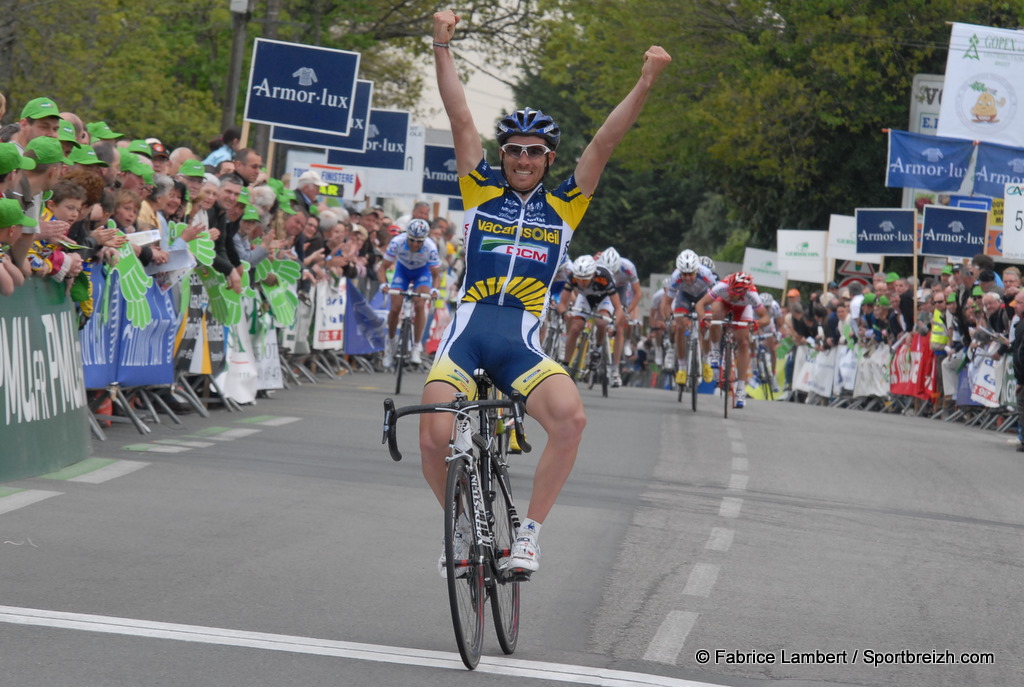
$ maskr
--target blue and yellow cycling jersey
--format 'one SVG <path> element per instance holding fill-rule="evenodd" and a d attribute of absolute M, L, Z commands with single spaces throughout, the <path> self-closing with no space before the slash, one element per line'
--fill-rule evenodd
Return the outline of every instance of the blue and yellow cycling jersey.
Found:
<path fill-rule="evenodd" d="M 524 199 L 508 186 L 501 171 L 492 169 L 484 158 L 471 173 L 459 179 L 465 211 L 466 271 L 459 302 L 494 304 L 522 309 L 538 317 L 542 315 L 547 304 L 550 287 L 566 253 L 573 234 L 589 205 L 590 199 L 581 192 L 572 176 L 550 191 L 539 185 Z"/>

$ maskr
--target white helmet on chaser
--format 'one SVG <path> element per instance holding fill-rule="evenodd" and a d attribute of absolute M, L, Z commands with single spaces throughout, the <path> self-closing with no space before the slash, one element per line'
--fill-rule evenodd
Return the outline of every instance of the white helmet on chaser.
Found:
<path fill-rule="evenodd" d="M 618 273 L 621 267 L 621 256 L 615 248 L 610 247 L 601 253 L 600 258 L 600 263 L 606 266 L 614 274 Z"/>
<path fill-rule="evenodd" d="M 700 265 L 700 261 L 698 255 L 693 251 L 688 249 L 681 252 L 676 259 L 676 268 L 681 272 L 687 274 L 697 272 Z"/>
<path fill-rule="evenodd" d="M 409 239 L 422 240 L 428 236 L 430 229 L 430 225 L 425 219 L 416 218 L 409 221 L 406 230 Z"/>
<path fill-rule="evenodd" d="M 716 272 L 716 268 L 714 260 L 709 256 L 701 256 L 699 259 L 701 265 L 708 267 L 712 272 Z"/>
<path fill-rule="evenodd" d="M 597 267 L 597 263 L 591 255 L 581 255 L 572 263 L 572 272 L 573 276 L 579 279 L 592 279 L 596 271 Z"/>

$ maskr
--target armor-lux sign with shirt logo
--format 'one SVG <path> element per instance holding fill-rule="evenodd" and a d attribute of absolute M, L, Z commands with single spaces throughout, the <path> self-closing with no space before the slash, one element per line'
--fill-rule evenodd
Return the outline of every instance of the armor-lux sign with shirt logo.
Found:
<path fill-rule="evenodd" d="M 1019 185 L 1024 183 L 1024 149 L 983 142 L 979 143 L 974 176 L 974 193 L 998 198 L 1003 197 L 1004 189 L 1007 184 Z"/>
<path fill-rule="evenodd" d="M 360 53 L 257 38 L 255 42 L 246 99 L 244 119 L 249 121 L 341 135 L 349 135 L 354 110 L 357 78 L 360 61 Z"/>
<path fill-rule="evenodd" d="M 328 150 L 328 164 L 335 165 L 396 170 L 406 170 L 408 155 L 407 147 L 410 121 L 410 113 L 406 111 L 392 111 L 371 109 L 369 119 L 369 136 L 364 152 L 336 151 Z"/>
<path fill-rule="evenodd" d="M 1004 188 L 1003 223 L 1003 228 L 1001 246 L 1003 258 L 1011 260 L 1024 260 L 1024 184 L 1006 184 Z"/>
<path fill-rule="evenodd" d="M 369 129 L 369 115 L 372 103 L 373 81 L 358 80 L 350 130 L 347 135 L 342 135 L 278 126 L 271 127 L 271 141 L 311 146 L 323 148 L 361 152 L 365 151 Z"/>
<path fill-rule="evenodd" d="M 921 249 L 921 254 L 965 258 L 970 258 L 979 253 L 983 253 L 985 245 L 985 233 L 988 213 L 983 210 L 964 208 L 955 208 L 937 205 L 926 205 L 924 210 Z"/>
<path fill-rule="evenodd" d="M 905 256 L 914 254 L 914 239 L 916 218 L 914 209 L 871 209 L 857 208 L 855 212 L 858 253 L 871 253 L 886 256 Z"/>
<path fill-rule="evenodd" d="M 453 147 L 426 145 L 425 150 L 423 181 L 422 193 L 456 197 L 460 196 L 460 192 L 455 157 L 455 151 Z"/>
<path fill-rule="evenodd" d="M 885 183 L 886 187 L 904 188 L 908 187 L 939 191 L 958 191 L 966 178 L 974 148 L 973 141 L 967 140 L 945 139 L 930 135 L 917 134 L 890 129 L 889 138 L 888 160 Z"/>

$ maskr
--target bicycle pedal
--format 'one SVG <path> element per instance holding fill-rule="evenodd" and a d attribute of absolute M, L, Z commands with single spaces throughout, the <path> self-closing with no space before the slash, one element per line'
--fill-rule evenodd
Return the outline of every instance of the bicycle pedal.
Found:
<path fill-rule="evenodd" d="M 525 582 L 530 580 L 533 572 L 519 568 L 509 570 L 504 570 L 502 576 L 503 581 L 508 582 Z"/>

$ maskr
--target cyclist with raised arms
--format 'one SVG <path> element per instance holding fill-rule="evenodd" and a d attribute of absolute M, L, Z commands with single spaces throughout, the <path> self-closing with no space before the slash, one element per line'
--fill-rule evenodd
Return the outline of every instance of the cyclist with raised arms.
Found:
<path fill-rule="evenodd" d="M 747 323 L 748 326 L 734 326 L 737 376 L 735 384 L 734 396 L 736 408 L 743 408 L 745 404 L 747 379 L 749 372 L 751 336 L 749 324 L 755 321 L 756 315 L 758 326 L 767 327 L 770 320 L 769 312 L 764 306 L 754 285 L 753 278 L 749 273 L 737 272 L 726 277 L 710 289 L 696 304 L 698 318 L 703 319 L 705 311 L 709 308 L 714 320 L 723 320 L 728 312 L 732 311 L 734 323 Z M 711 359 L 713 365 L 717 349 L 717 345 L 721 338 L 721 325 L 713 325 L 710 332 L 712 343 Z"/>
<path fill-rule="evenodd" d="M 703 358 L 702 374 L 704 381 L 710 382 L 714 378 L 709 359 L 709 344 L 706 338 L 699 335 L 699 330 L 688 337 L 691 322 L 689 316 L 695 305 L 717 282 L 713 272 L 707 267 L 701 264 L 698 256 L 694 251 L 688 249 L 681 252 L 676 258 L 676 268 L 669 278 L 669 291 L 674 297 L 671 303 L 671 310 L 676 316 L 675 333 L 676 368 L 675 379 L 677 384 L 685 385 L 687 381 L 686 359 L 688 354 L 687 347 L 689 339 L 694 338 L 700 342 Z"/>
<path fill-rule="evenodd" d="M 594 258 L 588 255 L 583 255 L 573 261 L 570 278 L 565 284 L 562 296 L 558 305 L 558 313 L 563 315 L 569 310 L 571 302 L 571 319 L 567 331 L 563 365 L 568 369 L 573 359 L 578 339 L 584 327 L 587 318 L 599 313 L 608 316 L 614 323 L 617 315 L 621 314 L 622 307 L 612 274 L 606 266 L 598 263 Z M 598 345 L 607 345 L 607 321 L 599 316 L 595 323 L 598 329 L 597 341 Z M 610 381 L 613 364 L 608 363 L 608 372 Z M 575 300 L 571 299 L 573 291 L 577 294 Z"/>
<path fill-rule="evenodd" d="M 615 285 L 623 307 L 616 319 L 616 342 L 613 353 L 613 369 L 609 376 L 612 388 L 621 386 L 620 365 L 622 356 L 625 349 L 631 321 L 637 321 L 642 292 L 636 267 L 632 261 L 622 257 L 614 247 L 608 247 L 597 256 L 600 263 L 608 267 L 615 279 Z"/>
<path fill-rule="evenodd" d="M 608 116 L 578 159 L 573 175 L 548 190 L 541 182 L 555 158 L 561 130 L 551 117 L 529 107 L 504 116 L 497 125 L 500 169 L 490 167 L 449 48 L 459 19 L 450 9 L 434 14 L 433 45 L 438 86 L 453 134 L 457 170 L 464 207 L 465 275 L 458 306 L 440 344 L 423 393 L 422 403 L 446 403 L 458 390 L 474 396 L 473 371 L 482 367 L 502 392 L 519 391 L 526 399 L 526 410 L 544 429 L 548 438 L 536 468 L 528 511 L 519 529 L 508 563 L 509 570 L 531 572 L 539 569 L 538 537 L 542 522 L 546 519 L 574 465 L 586 420 L 579 392 L 560 364 L 542 354 L 538 333 L 555 273 L 614 150 L 638 118 L 651 88 L 671 58 L 659 45 L 646 50 L 638 82 Z M 421 415 L 420 438 L 424 474 L 439 503 L 444 503 L 448 447 L 453 420 L 443 413 Z"/>
<path fill-rule="evenodd" d="M 441 275 L 440 260 L 436 244 L 428 236 L 431 227 L 425 219 L 411 219 L 405 232 L 392 238 L 377 266 L 377 273 L 381 290 L 386 294 L 393 289 L 400 292 L 411 286 L 419 293 L 430 293 L 436 299 Z M 388 315 L 388 337 L 386 342 L 383 364 L 385 368 L 391 368 L 397 346 L 396 331 L 405 297 L 396 293 L 390 299 L 390 309 Z M 416 299 L 413 339 L 410 361 L 417 365 L 421 363 L 422 335 L 426 320 L 426 299 Z M 396 265 L 392 281 L 388 284 L 386 274 L 391 265 Z"/>

